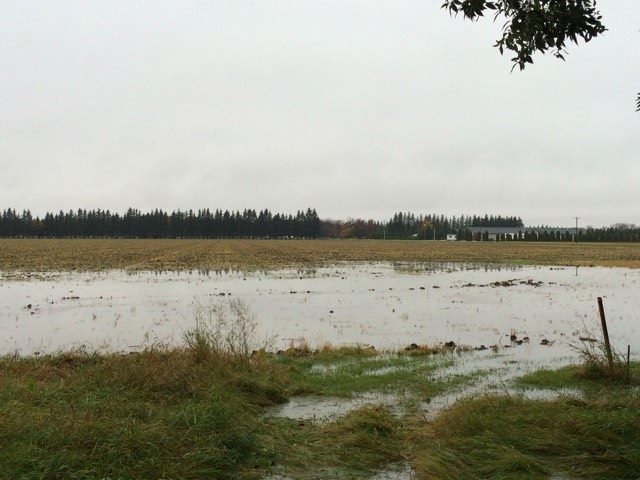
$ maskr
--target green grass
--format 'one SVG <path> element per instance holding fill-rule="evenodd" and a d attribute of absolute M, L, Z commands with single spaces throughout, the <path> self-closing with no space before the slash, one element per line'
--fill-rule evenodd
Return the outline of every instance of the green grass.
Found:
<path fill-rule="evenodd" d="M 580 398 L 566 396 L 547 401 L 526 400 L 520 397 L 502 397 L 492 396 L 461 401 L 439 415 L 434 422 L 418 427 L 412 436 L 414 466 L 419 478 L 448 479 L 540 479 L 559 478 L 582 479 L 634 479 L 640 477 L 640 395 L 636 387 L 640 366 L 636 362 L 632 367 L 632 385 L 600 378 L 585 376 L 584 365 L 572 366 L 557 370 L 542 370 L 518 379 L 517 385 L 524 388 L 575 389 L 584 393 Z"/>
<path fill-rule="evenodd" d="M 202 362 L 185 349 L 169 352 L 150 351 L 130 356 L 65 355 L 40 359 L 3 359 L 0 365 L 0 475 L 6 478 L 199 478 L 206 476 L 220 478 L 235 478 L 254 465 L 266 467 L 271 461 L 263 452 L 260 438 L 268 430 L 258 415 L 260 407 L 285 400 L 284 390 L 276 364 L 259 359 L 239 363 L 233 357 L 217 356 Z"/>
<path fill-rule="evenodd" d="M 463 401 L 439 416 L 434 423 L 422 428 L 416 438 L 414 450 L 415 466 L 420 478 L 458 479 L 504 479 L 508 478 L 547 479 L 555 475 L 568 478 L 613 479 L 631 479 L 640 476 L 640 401 L 636 395 L 615 395 L 598 398 L 594 397 L 583 401 L 567 399 L 552 401 L 530 401 L 519 398 L 495 397 Z"/>
<path fill-rule="evenodd" d="M 284 419 L 272 420 L 271 423 L 278 433 L 274 435 L 279 453 L 271 471 L 284 474 L 291 478 L 367 478 L 374 471 L 401 460 L 406 449 L 402 421 L 395 416 L 387 408 L 376 406 L 364 406 L 330 423 L 317 425 L 311 422 Z"/>
<path fill-rule="evenodd" d="M 265 408 L 284 402 L 289 396 L 310 389 L 320 395 L 344 395 L 368 391 L 388 391 L 415 380 L 415 375 L 430 372 L 431 357 L 380 356 L 367 349 L 348 348 L 323 350 L 300 356 L 278 355 L 259 352 L 249 356 L 225 353 L 204 342 L 196 342 L 186 349 L 152 350 L 133 355 L 106 355 L 75 353 L 17 359 L 8 357 L 0 360 L 0 478 L 48 479 L 133 478 L 195 479 L 200 478 L 258 478 L 267 471 L 281 468 L 302 475 L 311 468 L 325 469 L 328 477 L 336 475 L 362 475 L 400 459 L 403 450 L 401 420 L 381 405 L 362 407 L 331 423 L 322 424 L 264 417 Z M 340 374 L 307 382 L 312 365 L 336 366 Z M 419 365 L 396 377 L 362 374 L 372 369 L 411 365 Z M 342 382 L 340 386 L 328 387 L 335 380 Z"/>
<path fill-rule="evenodd" d="M 373 392 L 416 395 L 422 398 L 432 396 L 443 391 L 450 383 L 445 381 L 427 381 L 427 377 L 439 367 L 449 364 L 453 361 L 442 356 L 436 361 L 430 356 L 413 356 L 402 353 L 394 353 L 375 355 L 370 351 L 340 351 L 334 352 L 319 352 L 304 357 L 294 358 L 282 355 L 280 363 L 290 368 L 294 394 L 311 394 L 344 397 L 348 398 L 360 393 Z"/>
<path fill-rule="evenodd" d="M 588 393 L 594 391 L 598 392 L 604 389 L 615 390 L 619 387 L 624 388 L 630 384 L 634 386 L 639 384 L 640 374 L 640 362 L 631 362 L 630 367 L 630 381 L 627 380 L 626 374 L 620 377 L 610 377 L 598 375 L 593 372 L 589 365 L 582 364 L 569 366 L 556 370 L 542 369 L 517 379 L 517 385 L 524 387 L 546 388 L 551 389 L 578 388 Z"/>
<path fill-rule="evenodd" d="M 433 395 L 446 392 L 473 378 L 459 377 L 437 381 L 427 380 L 435 368 L 457 361 L 454 355 L 412 355 L 407 352 L 381 353 L 365 347 L 325 348 L 315 351 L 306 348 L 275 354 L 232 355 L 196 341 L 190 348 L 148 351 L 132 355 L 107 355 L 71 353 L 40 357 L 0 359 L 0 478 L 47 479 L 143 478 L 147 479 L 260 478 L 269 473 L 298 478 L 364 478 L 389 465 L 409 461 L 419 478 L 548 479 L 558 475 L 568 478 L 638 478 L 640 474 L 640 393 L 629 385 L 584 377 L 579 367 L 533 373 L 518 381 L 518 386 L 559 389 L 574 388 L 585 392 L 584 398 L 562 398 L 552 401 L 531 401 L 516 397 L 488 397 L 461 401 L 428 422 L 417 407 L 400 409 L 378 405 L 363 406 L 329 422 L 266 417 L 265 410 L 297 394 L 346 397 L 373 392 L 397 394 L 399 403 L 416 406 Z M 640 372 L 640 363 L 631 365 L 634 382 Z"/>

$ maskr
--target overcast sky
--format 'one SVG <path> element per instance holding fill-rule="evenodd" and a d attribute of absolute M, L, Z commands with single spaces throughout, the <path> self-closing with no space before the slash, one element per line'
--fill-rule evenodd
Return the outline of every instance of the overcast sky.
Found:
<path fill-rule="evenodd" d="M 606 225 L 616 222 L 640 223 L 640 114 L 634 112 L 636 92 L 640 91 L 640 0 L 602 0 L 597 3 L 609 32 L 586 45 L 571 45 L 565 62 L 539 55 L 525 72 L 512 72 L 508 54 L 502 57 L 492 45 L 500 34 L 501 22 L 471 22 L 451 18 L 440 8 L 441 0 L 377 0 L 79 1 L 19 1 L 0 1 L 0 208 L 30 209 L 35 213 L 82 208 L 123 212 L 129 205 L 141 209 L 253 208 L 294 213 L 299 208 L 315 207 L 322 218 L 389 218 L 394 212 L 519 215 L 528 224 L 573 225 L 578 215 L 581 225 Z"/>

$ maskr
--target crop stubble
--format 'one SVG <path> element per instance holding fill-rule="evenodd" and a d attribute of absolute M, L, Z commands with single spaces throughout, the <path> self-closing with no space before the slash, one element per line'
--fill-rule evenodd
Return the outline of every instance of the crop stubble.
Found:
<path fill-rule="evenodd" d="M 4 239 L 0 241 L 0 271 L 49 271 L 122 269 L 127 270 L 221 270 L 230 269 L 247 270 L 323 266 L 345 262 L 369 262 L 374 261 L 407 262 L 469 262 L 535 265 L 553 265 L 627 267 L 640 268 L 640 244 L 606 243 L 577 243 L 477 242 L 351 240 L 186 240 L 64 239 L 60 240 Z"/>

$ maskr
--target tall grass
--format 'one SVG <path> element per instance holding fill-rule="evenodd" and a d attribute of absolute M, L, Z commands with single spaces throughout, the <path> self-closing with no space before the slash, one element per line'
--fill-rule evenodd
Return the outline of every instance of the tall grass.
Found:
<path fill-rule="evenodd" d="M 627 362 L 627 358 L 621 353 L 612 348 L 610 352 L 607 351 L 603 340 L 596 340 L 595 342 L 587 341 L 582 341 L 581 344 L 572 344 L 573 349 L 577 351 L 582 359 L 579 372 L 581 376 L 587 379 L 600 380 L 605 380 L 617 382 L 631 382 L 630 373 Z M 611 356 L 609 359 L 609 352 Z"/>
<path fill-rule="evenodd" d="M 200 304 L 196 306 L 194 314 L 195 324 L 193 328 L 186 331 L 184 335 L 184 339 L 188 347 L 197 355 L 201 357 L 229 354 L 230 356 L 246 360 L 258 347 L 256 334 L 257 320 L 245 303 L 236 299 L 204 306 Z"/>
<path fill-rule="evenodd" d="M 423 425 L 414 439 L 414 462 L 419 478 L 436 479 L 505 479 L 509 478 L 546 480 L 550 478 L 593 479 L 637 479 L 640 475 L 640 401 L 637 395 L 620 394 L 594 396 L 585 400 L 563 399 L 552 401 L 533 401 L 511 397 L 493 397 L 461 401 L 440 415 L 433 424 Z"/>
<path fill-rule="evenodd" d="M 155 348 L 133 355 L 104 355 L 76 352 L 33 358 L 0 358 L 0 479 L 130 479 L 262 478 L 269 472 L 292 478 L 368 478 L 377 468 L 410 459 L 418 478 L 473 479 L 626 478 L 640 478 L 640 396 L 629 385 L 613 384 L 602 390 L 602 381 L 575 377 L 569 368 L 555 374 L 541 373 L 527 380 L 549 388 L 588 385 L 584 399 L 564 398 L 546 403 L 510 397 L 491 397 L 461 401 L 429 423 L 420 414 L 419 403 L 456 384 L 456 379 L 435 382 L 426 380 L 442 360 L 401 352 L 381 354 L 368 347 L 335 348 L 328 346 L 313 351 L 303 344 L 276 355 L 260 349 L 255 336 L 255 319 L 242 303 L 231 301 L 200 309 L 193 329 L 185 334 L 186 347 L 170 349 Z M 367 405 L 329 423 L 264 417 L 265 408 L 284 402 L 293 393 L 346 397 L 363 392 L 395 393 L 406 408 L 400 417 L 394 408 Z"/>
<path fill-rule="evenodd" d="M 333 422 L 319 425 L 312 422 L 282 419 L 273 423 L 277 432 L 273 437 L 278 453 L 273 472 L 283 476 L 275 478 L 298 479 L 352 479 L 371 478 L 374 471 L 401 460 L 406 449 L 402 421 L 387 408 L 375 406 L 365 406 L 346 414 Z"/>
<path fill-rule="evenodd" d="M 262 438 L 269 431 L 260 416 L 260 407 L 285 401 L 286 371 L 259 355 L 237 362 L 231 354 L 201 356 L 188 349 L 151 350 L 135 355 L 110 355 L 66 354 L 36 359 L 0 359 L 0 478 L 43 479 L 150 478 L 236 478 L 250 476 L 255 467 L 266 469 L 272 461 L 269 451 L 264 451 Z"/>

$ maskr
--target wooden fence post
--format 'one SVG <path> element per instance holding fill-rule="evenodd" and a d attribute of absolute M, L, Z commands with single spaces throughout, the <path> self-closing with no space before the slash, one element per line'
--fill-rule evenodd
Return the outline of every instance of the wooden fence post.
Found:
<path fill-rule="evenodd" d="M 611 369 L 613 368 L 613 357 L 610 344 L 608 332 L 603 304 L 602 297 L 597 297 L 597 299 L 603 334 L 605 346 L 605 352 L 607 356 L 608 362 Z"/>

